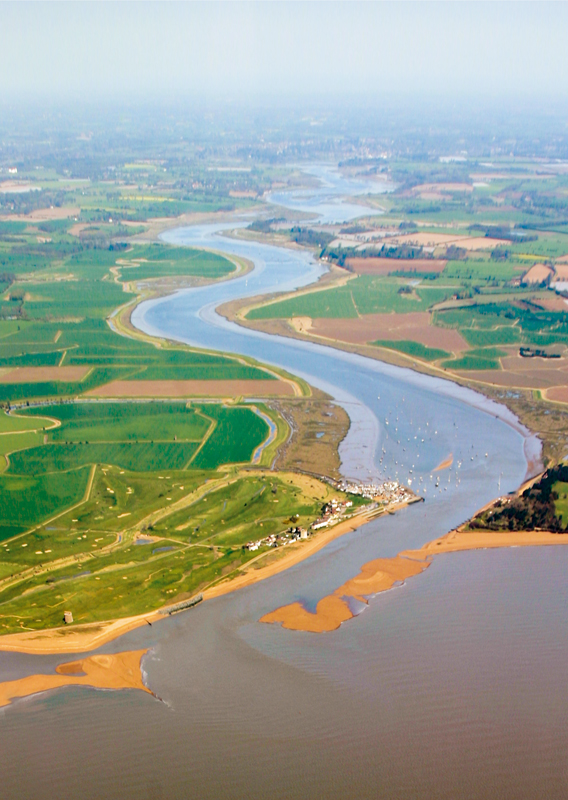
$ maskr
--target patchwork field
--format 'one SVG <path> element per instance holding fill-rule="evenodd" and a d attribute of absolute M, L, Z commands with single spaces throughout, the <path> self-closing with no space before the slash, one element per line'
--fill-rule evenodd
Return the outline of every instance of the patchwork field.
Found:
<path fill-rule="evenodd" d="M 425 311 L 433 305 L 441 302 L 452 294 L 452 288 L 435 286 L 431 286 L 427 283 L 418 287 L 408 289 L 406 280 L 389 277 L 378 277 L 370 275 L 361 275 L 342 286 L 326 290 L 298 294 L 294 297 L 255 308 L 248 312 L 247 320 L 289 318 L 296 316 L 319 318 L 347 319 L 371 314 L 384 313 L 406 313 L 414 311 Z"/>
<path fill-rule="evenodd" d="M 44 443 L 10 452 L 8 473 L 35 476 L 42 474 L 66 471 L 80 466 L 105 463 L 133 471 L 180 470 L 191 468 L 215 469 L 222 464 L 249 462 L 254 452 L 269 435 L 267 423 L 250 408 L 215 404 L 188 407 L 183 403 L 119 403 L 86 402 L 46 406 L 20 411 L 22 415 L 41 418 L 45 416 L 59 421 L 60 425 L 44 433 Z"/>

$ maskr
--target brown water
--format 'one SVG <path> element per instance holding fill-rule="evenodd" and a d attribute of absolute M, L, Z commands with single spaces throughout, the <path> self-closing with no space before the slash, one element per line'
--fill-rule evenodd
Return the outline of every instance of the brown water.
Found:
<path fill-rule="evenodd" d="M 3 798 L 131 798 L 409 798 L 565 798 L 568 787 L 565 715 L 568 699 L 568 621 L 566 580 L 568 549 L 551 547 L 453 554 L 441 557 L 419 578 L 378 598 L 362 615 L 337 632 L 321 636 L 287 632 L 246 621 L 256 604 L 253 591 L 243 592 L 236 603 L 223 598 L 166 623 L 154 653 L 146 663 L 152 687 L 166 702 L 133 692 L 107 693 L 75 688 L 22 702 L 2 712 L 0 762 Z M 131 644 L 147 643 L 147 634 L 125 636 Z"/>

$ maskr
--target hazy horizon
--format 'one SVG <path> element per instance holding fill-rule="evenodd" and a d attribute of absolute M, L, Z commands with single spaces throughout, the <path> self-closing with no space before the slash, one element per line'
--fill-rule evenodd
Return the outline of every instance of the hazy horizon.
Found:
<path fill-rule="evenodd" d="M 355 98 L 400 96 L 465 102 L 470 97 L 493 102 L 510 97 L 553 101 L 568 98 L 568 88 L 561 79 L 563 53 L 568 25 L 568 5 L 560 3 L 307 2 L 193 2 L 109 3 L 7 2 L 0 4 L 0 23 L 5 33 L 0 58 L 0 95 L 3 102 L 56 101 L 137 101 L 164 98 L 240 99 L 330 97 L 348 96 Z"/>

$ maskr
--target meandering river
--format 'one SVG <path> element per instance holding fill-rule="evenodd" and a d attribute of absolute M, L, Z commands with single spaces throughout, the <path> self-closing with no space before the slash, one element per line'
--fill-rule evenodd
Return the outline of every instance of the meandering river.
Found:
<path fill-rule="evenodd" d="M 568 699 L 568 611 L 566 580 L 568 548 L 532 548 L 473 552 L 438 557 L 424 574 L 372 600 L 364 612 L 333 633 L 318 635 L 293 632 L 257 622 L 265 612 L 299 599 L 309 607 L 356 573 L 364 562 L 421 545 L 451 529 L 496 495 L 516 488 L 527 473 L 527 458 L 537 455 L 535 443 L 507 411 L 453 384 L 322 346 L 240 328 L 216 314 L 215 307 L 229 299 L 297 288 L 314 281 L 323 269 L 309 255 L 222 236 L 220 225 L 187 228 L 168 233 L 166 241 L 211 248 L 251 259 L 256 267 L 249 275 L 143 304 L 134 315 L 135 324 L 147 331 L 208 348 L 245 354 L 300 375 L 326 391 L 347 409 L 353 424 L 341 449 L 343 473 L 356 478 L 398 477 L 424 495 L 426 501 L 339 538 L 307 561 L 257 585 L 211 601 L 150 628 L 137 629 L 101 649 L 101 653 L 151 647 L 143 665 L 148 683 L 161 701 L 140 693 L 66 689 L 18 702 L 0 713 L 2 796 L 9 798 L 231 798 L 516 798 L 565 797 L 568 786 L 564 714 Z M 353 219 L 362 209 L 339 199 L 378 187 L 345 184 L 335 171 L 319 166 L 313 173 L 324 179 L 320 198 L 325 219 Z M 65 657 L 37 657 L 0 653 L 2 679 L 51 669 Z M 318 212 L 317 190 L 303 195 L 273 197 L 273 201 Z M 452 453 L 454 466 L 434 475 L 433 469 Z"/>

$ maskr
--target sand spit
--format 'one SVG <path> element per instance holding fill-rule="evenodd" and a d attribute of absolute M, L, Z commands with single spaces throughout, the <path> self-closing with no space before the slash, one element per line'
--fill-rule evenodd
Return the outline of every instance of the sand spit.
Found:
<path fill-rule="evenodd" d="M 138 650 L 106 655 L 96 655 L 72 662 L 68 662 L 57 666 L 55 674 L 38 674 L 0 684 L 0 707 L 7 705 L 16 699 L 65 686 L 85 686 L 108 689 L 138 689 L 152 694 L 143 682 L 140 663 L 147 650 Z"/>
<path fill-rule="evenodd" d="M 318 602 L 315 613 L 309 612 L 299 601 L 285 606 L 263 616 L 259 621 L 267 623 L 280 623 L 286 629 L 321 633 L 335 630 L 344 622 L 355 616 L 349 605 L 349 600 L 357 600 L 366 604 L 369 597 L 389 589 L 408 578 L 420 573 L 429 566 L 430 560 L 418 561 L 412 558 L 399 555 L 393 558 L 377 559 L 364 565 L 358 575 Z"/>
<path fill-rule="evenodd" d="M 452 466 L 453 462 L 453 454 L 450 454 L 448 458 L 441 462 L 434 470 L 434 472 L 441 471 L 448 468 Z"/>
<path fill-rule="evenodd" d="M 309 612 L 299 601 L 282 607 L 263 616 L 259 621 L 267 623 L 280 623 L 286 629 L 320 633 L 336 630 L 344 622 L 356 616 L 350 608 L 350 601 L 355 600 L 367 604 L 370 597 L 401 584 L 407 579 L 423 572 L 432 562 L 433 556 L 444 553 L 490 548 L 568 544 L 568 535 L 539 531 L 508 532 L 478 531 L 469 532 L 457 530 L 426 544 L 420 549 L 403 551 L 393 558 L 373 560 L 364 565 L 358 575 L 318 602 L 315 613 Z"/>

